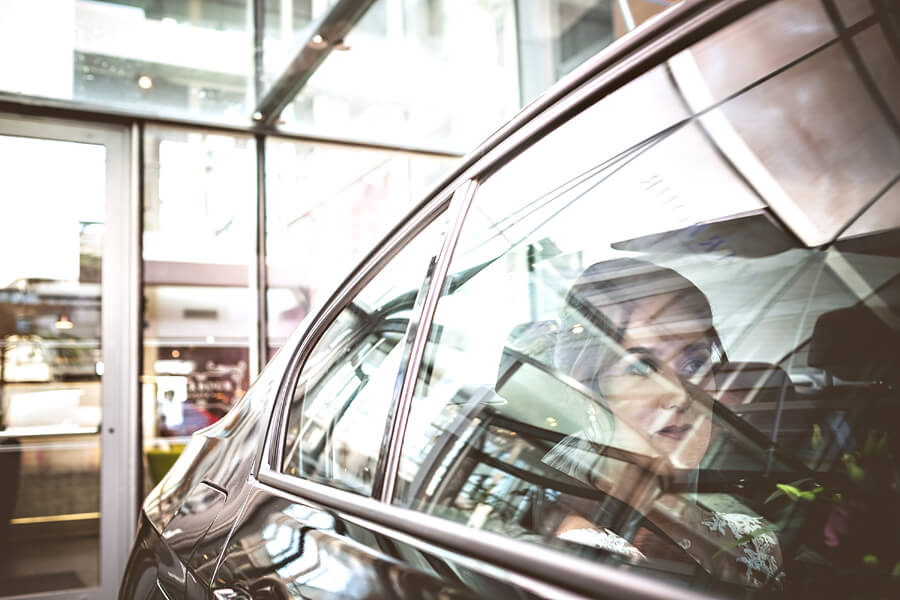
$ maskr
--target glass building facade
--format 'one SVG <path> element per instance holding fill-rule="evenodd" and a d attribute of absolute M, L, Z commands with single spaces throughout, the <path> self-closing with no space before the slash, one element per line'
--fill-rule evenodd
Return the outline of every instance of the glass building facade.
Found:
<path fill-rule="evenodd" d="M 105 597 L 133 530 L 106 519 L 116 502 L 136 506 L 174 461 L 190 434 L 223 416 L 301 321 L 317 310 L 345 275 L 414 204 L 451 173 L 462 153 L 474 147 L 536 96 L 599 49 L 674 2 L 663 0 L 4 0 L 0 6 L 0 170 L 0 248 L 11 258 L 0 267 L 0 467 L 13 485 L 0 497 L 0 545 L 20 549 L 0 564 L 0 596 L 95 588 Z M 47 539 L 67 539 L 56 561 L 46 561 Z M 134 307 L 111 296 L 118 289 L 133 289 Z"/>

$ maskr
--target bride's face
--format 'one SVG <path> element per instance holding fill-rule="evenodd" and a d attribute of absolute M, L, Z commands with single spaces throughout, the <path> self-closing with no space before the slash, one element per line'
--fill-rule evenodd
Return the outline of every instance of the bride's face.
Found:
<path fill-rule="evenodd" d="M 617 422 L 614 444 L 618 447 L 641 453 L 667 457 L 675 466 L 686 468 L 697 467 L 709 445 L 711 424 L 711 405 L 707 396 L 691 383 L 701 377 L 709 368 L 714 353 L 714 339 L 707 306 L 700 307 L 697 303 L 706 301 L 698 295 L 668 293 L 632 301 L 618 306 L 602 307 L 603 312 L 614 322 L 624 324 L 623 336 L 613 354 L 597 372 L 597 384 Z"/>

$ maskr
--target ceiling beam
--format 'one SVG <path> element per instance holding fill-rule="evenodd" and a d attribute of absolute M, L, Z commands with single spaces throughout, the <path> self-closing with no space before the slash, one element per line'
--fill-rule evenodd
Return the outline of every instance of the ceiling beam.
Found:
<path fill-rule="evenodd" d="M 265 93 L 256 108 L 253 117 L 256 121 L 271 127 L 276 123 L 285 107 L 292 101 L 336 45 L 343 43 L 344 38 L 351 30 L 374 2 L 374 0 L 339 0 L 323 14 L 307 26 L 303 32 L 303 42 L 297 54 L 275 83 Z"/>

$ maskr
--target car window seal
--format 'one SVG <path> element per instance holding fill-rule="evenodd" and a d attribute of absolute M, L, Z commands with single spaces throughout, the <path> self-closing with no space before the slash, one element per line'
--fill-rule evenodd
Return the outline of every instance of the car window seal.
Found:
<path fill-rule="evenodd" d="M 390 503 L 393 493 L 400 461 L 403 440 L 419 371 L 431 328 L 431 324 L 438 301 L 442 297 L 451 260 L 470 206 L 478 188 L 478 181 L 470 180 L 456 190 L 450 202 L 450 214 L 454 219 L 446 236 L 435 266 L 435 273 L 425 297 L 419 327 L 410 343 L 410 359 L 403 376 L 394 418 L 390 424 L 391 430 L 384 480 L 378 495 L 383 501 Z"/>
<path fill-rule="evenodd" d="M 425 276 L 416 293 L 411 311 L 411 315 L 404 330 L 405 339 L 396 373 L 397 378 L 392 392 L 387 415 L 376 461 L 376 468 L 373 479 L 371 493 L 372 497 L 380 497 L 387 470 L 387 458 L 390 452 L 393 427 L 398 409 L 403 380 L 402 375 L 406 373 L 413 351 L 413 343 L 421 323 L 425 298 L 434 278 L 435 267 L 440 249 L 438 247 L 436 255 L 431 258 L 427 267 Z"/>

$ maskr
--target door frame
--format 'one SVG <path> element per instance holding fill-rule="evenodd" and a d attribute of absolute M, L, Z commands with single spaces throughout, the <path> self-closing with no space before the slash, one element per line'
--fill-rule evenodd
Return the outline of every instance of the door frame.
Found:
<path fill-rule="evenodd" d="M 138 495 L 139 398 L 138 394 L 139 352 L 140 252 L 139 131 L 137 126 L 118 125 L 6 114 L 0 113 L 0 135 L 103 145 L 106 149 L 106 180 L 105 221 L 102 262 L 101 311 L 101 354 L 104 367 L 101 383 L 101 422 L 99 572 L 99 586 L 28 595 L 29 600 L 42 598 L 98 600 L 116 597 L 133 540 L 137 521 Z M 48 175 L 52 175 L 52 165 L 48 165 Z"/>

